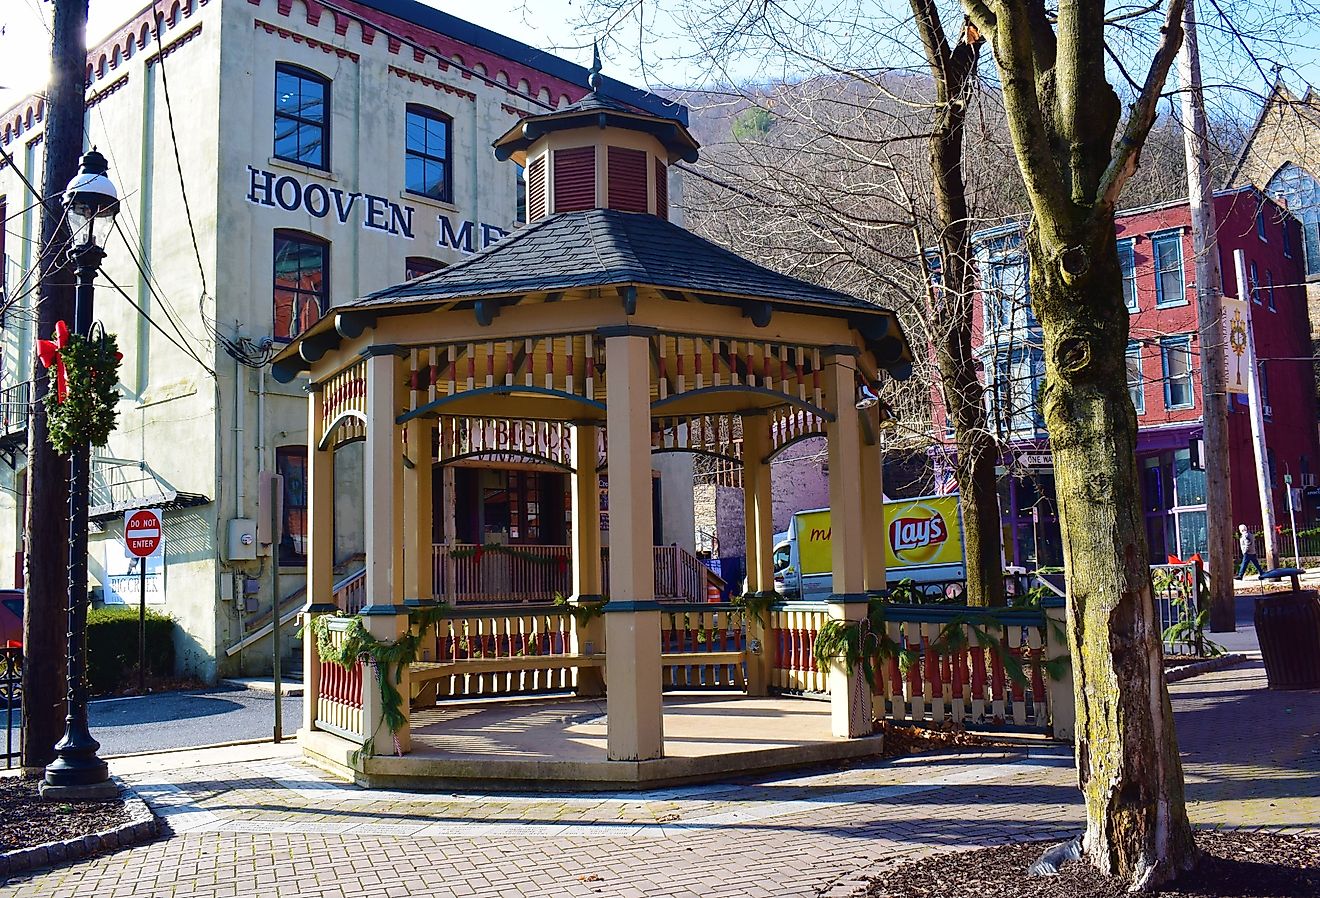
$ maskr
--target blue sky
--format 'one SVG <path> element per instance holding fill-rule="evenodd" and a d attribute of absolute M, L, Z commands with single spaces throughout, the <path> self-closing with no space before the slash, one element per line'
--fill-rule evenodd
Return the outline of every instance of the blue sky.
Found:
<path fill-rule="evenodd" d="M 1198 0 L 1202 22 L 1203 63 L 1207 81 L 1233 85 L 1212 95 L 1211 104 L 1233 103 L 1243 115 L 1255 112 L 1255 99 L 1275 73 L 1273 62 L 1283 64 L 1283 76 L 1295 89 L 1320 83 L 1320 23 L 1299 19 L 1285 21 L 1275 3 L 1310 3 L 1306 0 L 1274 0 L 1263 5 L 1237 0 Z M 639 61 L 637 24 L 629 22 L 616 31 L 617 42 L 607 46 L 605 67 L 609 74 L 642 86 L 676 86 L 723 78 L 766 80 L 800 77 L 813 71 L 810 63 L 753 53 L 719 60 L 676 58 L 701 54 L 692 39 L 679 36 L 683 29 L 670 14 L 683 9 L 704 9 L 703 3 L 651 2 L 645 37 L 644 65 Z M 589 35 L 573 30 L 583 13 L 583 0 L 487 0 L 478 4 L 441 0 L 420 1 L 584 64 L 590 63 Z M 920 65 L 916 41 L 900 23 L 907 15 L 906 1 L 894 7 L 892 35 L 877 37 L 849 27 L 848 11 L 860 8 L 884 21 L 889 0 L 827 0 L 787 0 L 781 7 L 830 11 L 839 23 L 828 35 L 816 32 L 802 39 L 835 58 L 857 51 L 856 65 Z M 43 86 L 48 68 L 49 35 L 43 20 L 51 8 L 47 0 L 2 0 L 0 8 L 0 110 Z M 91 0 L 89 32 L 93 43 L 146 5 L 146 0 Z M 1242 50 L 1242 42 L 1267 38 L 1270 55 L 1281 49 L 1287 58 L 1266 59 L 1258 65 Z M 1216 8 L 1232 9 L 1242 36 L 1227 31 L 1216 20 Z"/>

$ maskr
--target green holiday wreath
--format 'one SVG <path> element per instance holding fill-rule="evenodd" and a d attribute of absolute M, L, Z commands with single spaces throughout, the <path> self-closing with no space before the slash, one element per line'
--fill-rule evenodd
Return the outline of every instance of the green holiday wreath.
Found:
<path fill-rule="evenodd" d="M 122 359 L 115 336 L 98 329 L 89 336 L 69 335 L 66 328 L 58 328 L 55 341 L 41 341 L 42 361 L 54 369 L 56 388 L 46 395 L 48 440 L 57 453 L 67 455 L 80 445 L 105 446 L 117 420 L 119 370 Z"/>

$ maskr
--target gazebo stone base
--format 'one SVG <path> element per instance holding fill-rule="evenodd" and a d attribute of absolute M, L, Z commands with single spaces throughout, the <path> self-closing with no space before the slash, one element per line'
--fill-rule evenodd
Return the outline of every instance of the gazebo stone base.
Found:
<path fill-rule="evenodd" d="M 703 720 L 708 728 L 711 717 L 696 715 L 704 703 L 706 712 L 723 712 L 733 701 L 691 702 L 685 709 L 666 704 L 666 730 L 673 730 L 670 756 L 644 761 L 607 761 L 602 740 L 594 746 L 575 714 L 576 704 L 542 703 L 541 723 L 515 741 L 529 740 L 526 747 L 493 739 L 487 749 L 446 750 L 414 729 L 413 751 L 403 756 L 379 755 L 364 759 L 356 758 L 357 744 L 325 731 L 299 731 L 298 738 L 306 760 L 332 773 L 366 787 L 435 791 L 468 788 L 534 791 L 650 789 L 879 756 L 884 748 L 882 735 L 845 739 L 828 736 L 828 704 L 794 699 L 742 699 L 750 714 L 729 719 L 729 725 L 741 728 L 738 736 L 709 730 L 697 739 L 684 730 L 689 721 Z M 532 702 L 515 706 L 488 706 L 470 720 L 474 731 L 481 721 L 497 733 L 499 722 L 514 714 L 534 713 Z M 553 741 L 559 732 L 572 737 L 556 744 L 565 749 L 558 758 L 536 748 Z M 549 708 L 568 710 L 558 723 L 546 720 L 560 715 Z M 586 727 L 604 726 L 593 721 Z"/>

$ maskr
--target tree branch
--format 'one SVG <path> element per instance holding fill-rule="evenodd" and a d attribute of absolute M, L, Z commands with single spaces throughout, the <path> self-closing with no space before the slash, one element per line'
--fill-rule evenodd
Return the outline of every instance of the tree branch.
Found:
<path fill-rule="evenodd" d="M 1132 109 L 1109 165 L 1101 177 L 1091 215 L 1092 219 L 1112 215 L 1122 189 L 1137 168 L 1141 149 L 1156 117 L 1157 106 L 1166 80 L 1183 40 L 1182 16 L 1186 0 L 1172 0 L 1163 25 L 1161 42 L 1152 60 L 1141 91 Z"/>

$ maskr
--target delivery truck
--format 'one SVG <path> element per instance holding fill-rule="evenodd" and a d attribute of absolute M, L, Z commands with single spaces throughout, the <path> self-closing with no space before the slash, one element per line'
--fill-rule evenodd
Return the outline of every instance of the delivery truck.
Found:
<path fill-rule="evenodd" d="M 958 497 L 946 495 L 885 502 L 887 584 L 892 587 L 905 580 L 921 583 L 964 580 L 966 575 Z M 832 593 L 832 531 L 829 508 L 797 512 L 793 517 L 786 533 L 777 538 L 773 556 L 775 590 L 789 599 L 824 600 Z"/>

